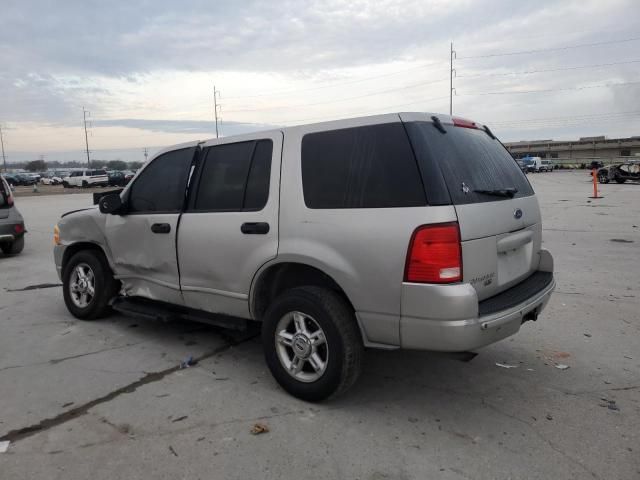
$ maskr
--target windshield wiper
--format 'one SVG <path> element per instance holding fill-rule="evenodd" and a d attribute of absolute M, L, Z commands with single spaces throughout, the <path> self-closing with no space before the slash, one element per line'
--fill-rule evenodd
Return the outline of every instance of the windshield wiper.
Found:
<path fill-rule="evenodd" d="M 509 198 L 513 198 L 518 191 L 515 187 L 510 187 L 508 188 L 488 190 L 490 189 L 477 189 L 473 190 L 474 192 L 484 194 Z"/>

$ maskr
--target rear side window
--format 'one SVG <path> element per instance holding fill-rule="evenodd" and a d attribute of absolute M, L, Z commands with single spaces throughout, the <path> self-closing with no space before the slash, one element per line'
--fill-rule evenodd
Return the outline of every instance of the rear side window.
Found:
<path fill-rule="evenodd" d="M 241 211 L 260 210 L 266 205 L 269 191 L 270 173 L 273 145 L 272 140 L 262 140 L 227 144 L 211 147 L 207 150 L 193 210 L 199 211 Z"/>
<path fill-rule="evenodd" d="M 476 190 L 487 190 L 516 189 L 515 198 L 533 195 L 533 189 L 513 158 L 497 139 L 491 138 L 484 130 L 456 127 L 452 125 L 445 125 L 447 133 L 443 134 L 428 122 L 412 122 L 406 124 L 407 130 L 426 181 L 430 204 L 447 203 L 443 190 L 447 190 L 453 204 L 465 204 L 505 200 L 509 197 L 477 192 Z M 432 202 L 432 195 L 439 198 Z"/>
<path fill-rule="evenodd" d="M 419 171 L 403 125 L 399 123 L 391 123 L 306 134 L 302 140 L 302 177 L 305 203 L 308 208 L 319 209 L 409 207 L 426 205 L 426 199 Z"/>
<path fill-rule="evenodd" d="M 189 148 L 168 152 L 154 159 L 143 171 L 131 187 L 128 202 L 130 212 L 145 213 L 161 212 L 170 213 L 181 211 L 184 204 L 187 183 L 195 148 Z"/>

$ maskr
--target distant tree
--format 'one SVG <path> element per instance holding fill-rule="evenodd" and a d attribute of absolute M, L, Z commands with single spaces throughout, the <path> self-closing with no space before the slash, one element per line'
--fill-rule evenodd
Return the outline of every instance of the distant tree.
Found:
<path fill-rule="evenodd" d="M 128 164 L 130 169 L 136 170 L 142 167 L 143 163 L 144 162 L 134 161 L 133 162 L 129 162 L 129 164 Z"/>
<path fill-rule="evenodd" d="M 111 160 L 113 161 L 108 161 L 106 164 L 107 169 L 112 170 L 117 170 L 121 171 L 127 169 L 127 163 L 121 160 Z"/>
<path fill-rule="evenodd" d="M 46 171 L 47 169 L 47 165 L 45 161 L 43 160 L 35 160 L 27 163 L 24 168 L 28 171 L 33 172 Z"/>

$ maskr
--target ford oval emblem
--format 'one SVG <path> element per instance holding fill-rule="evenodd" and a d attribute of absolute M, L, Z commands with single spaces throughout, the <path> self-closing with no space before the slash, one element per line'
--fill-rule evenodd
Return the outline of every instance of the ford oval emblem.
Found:
<path fill-rule="evenodd" d="M 514 218 L 518 219 L 522 218 L 523 214 L 523 212 L 520 208 L 516 208 L 513 213 Z"/>

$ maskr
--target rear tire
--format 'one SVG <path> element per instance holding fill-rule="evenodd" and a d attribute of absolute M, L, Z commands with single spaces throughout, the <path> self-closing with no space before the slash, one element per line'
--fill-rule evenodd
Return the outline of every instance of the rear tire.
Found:
<path fill-rule="evenodd" d="M 361 371 L 364 349 L 353 311 L 344 299 L 335 292 L 322 288 L 309 286 L 292 289 L 283 293 L 270 305 L 265 314 L 262 329 L 262 339 L 266 362 L 273 376 L 283 389 L 292 395 L 304 400 L 314 402 L 337 396 L 349 389 L 356 381 Z"/>
<path fill-rule="evenodd" d="M 84 188 L 88 188 L 89 186 L 88 182 L 85 180 L 86 181 L 82 181 L 82 187 Z"/>
<path fill-rule="evenodd" d="M 65 304 L 72 315 L 83 320 L 91 320 L 103 317 L 110 312 L 109 301 L 118 294 L 120 283 L 114 279 L 111 271 L 103 254 L 92 250 L 82 250 L 73 255 L 64 267 L 63 276 L 63 293 Z"/>
<path fill-rule="evenodd" d="M 1 243 L 0 248 L 4 254 L 9 255 L 16 255 L 22 252 L 24 248 L 25 243 L 24 236 L 23 236 L 9 243 Z"/>

